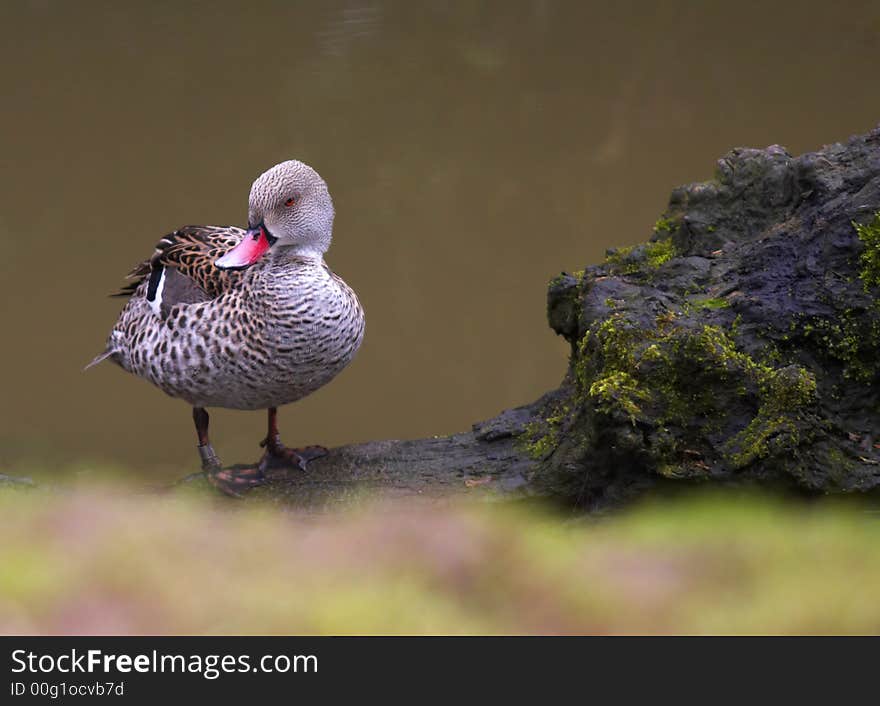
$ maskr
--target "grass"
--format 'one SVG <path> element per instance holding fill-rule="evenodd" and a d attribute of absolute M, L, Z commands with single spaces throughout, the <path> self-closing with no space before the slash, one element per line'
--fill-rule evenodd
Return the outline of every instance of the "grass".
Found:
<path fill-rule="evenodd" d="M 705 496 L 646 505 L 591 521 L 489 505 L 435 505 L 371 507 L 347 514 L 298 514 L 195 497 L 140 495 L 110 490 L 82 489 L 65 495 L 30 491 L 6 491 L 0 494 L 0 632 L 7 634 L 208 634 L 763 633 L 877 633 L 880 627 L 880 518 L 864 508 L 826 504 L 792 505 L 764 497 Z"/>

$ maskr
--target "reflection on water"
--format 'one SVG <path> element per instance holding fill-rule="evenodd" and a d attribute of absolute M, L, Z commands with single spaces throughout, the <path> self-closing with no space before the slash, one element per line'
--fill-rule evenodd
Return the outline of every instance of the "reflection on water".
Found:
<path fill-rule="evenodd" d="M 749 3 L 571 3 L 553 2 L 424 4 L 401 2 L 273 3 L 4 2 L 0 17 L 6 35 L 0 49 L 4 109 L 0 114 L 0 302 L 5 330 L 2 358 L 4 401 L 0 414 L 0 470 L 13 470 L 21 459 L 46 459 L 66 465 L 79 458 L 101 458 L 153 471 L 195 461 L 187 408 L 109 365 L 83 375 L 80 367 L 100 350 L 120 303 L 103 297 L 162 234 L 184 223 L 243 223 L 250 181 L 264 168 L 293 156 L 313 164 L 329 183 L 337 205 L 336 240 L 327 260 L 358 292 L 368 312 L 367 337 L 357 361 L 330 386 L 281 414 L 289 442 L 334 444 L 356 440 L 450 432 L 513 404 L 529 401 L 558 381 L 564 369 L 565 348 L 545 326 L 544 291 L 550 276 L 601 258 L 604 248 L 646 239 L 673 185 L 710 176 L 714 160 L 733 145 L 781 143 L 798 152 L 868 129 L 880 121 L 880 97 L 873 88 L 880 44 L 880 10 L 871 2 L 850 2 L 845 13 L 822 2 Z M 217 446 L 229 461 L 254 457 L 263 431 L 262 414 L 215 414 Z"/>

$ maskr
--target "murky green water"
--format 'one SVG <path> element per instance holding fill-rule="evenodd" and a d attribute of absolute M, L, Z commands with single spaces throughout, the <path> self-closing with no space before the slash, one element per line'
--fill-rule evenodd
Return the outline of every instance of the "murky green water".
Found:
<path fill-rule="evenodd" d="M 567 352 L 545 324 L 544 291 L 551 275 L 601 259 L 603 248 L 645 240 L 673 185 L 710 177 L 715 159 L 733 146 L 781 143 L 798 152 L 872 128 L 880 119 L 877 67 L 880 56 L 880 7 L 874 2 L 691 3 L 599 2 L 442 3 L 376 2 L 181 3 L 6 2 L 1 5 L 0 213 L 3 404 L 0 408 L 0 471 L 15 472 L 28 459 L 66 466 L 83 459 L 104 459 L 156 473 L 179 473 L 181 463 L 196 466 L 189 409 L 110 365 L 83 374 L 80 369 L 102 346 L 120 303 L 105 297 L 161 235 L 185 223 L 243 223 L 250 183 L 264 168 L 293 156 L 315 165 L 329 183 L 337 205 L 336 239 L 327 261 L 358 291 L 367 311 L 367 336 L 358 360 L 329 387 L 281 413 L 288 442 L 334 444 L 371 438 L 412 437 L 458 430 L 507 406 L 529 401 L 559 381 Z M 255 458 L 264 422 L 261 414 L 215 413 L 215 445 L 227 461 Z"/>

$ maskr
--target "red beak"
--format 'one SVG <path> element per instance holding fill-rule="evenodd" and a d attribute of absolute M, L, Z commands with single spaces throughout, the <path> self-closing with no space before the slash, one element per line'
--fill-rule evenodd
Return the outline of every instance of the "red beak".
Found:
<path fill-rule="evenodd" d="M 215 261 L 215 266 L 221 269 L 242 269 L 254 264 L 268 251 L 275 239 L 270 240 L 270 236 L 263 225 L 253 228 L 249 228 L 240 242 Z"/>

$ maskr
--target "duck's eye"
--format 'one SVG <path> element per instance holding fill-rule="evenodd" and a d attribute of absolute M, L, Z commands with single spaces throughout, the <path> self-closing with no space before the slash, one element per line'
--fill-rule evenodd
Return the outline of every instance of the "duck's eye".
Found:
<path fill-rule="evenodd" d="M 285 206 L 289 207 L 293 206 L 295 202 L 295 198 L 291 197 L 285 201 Z"/>

